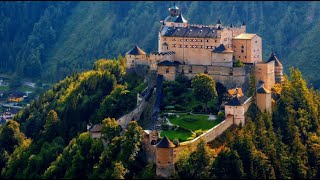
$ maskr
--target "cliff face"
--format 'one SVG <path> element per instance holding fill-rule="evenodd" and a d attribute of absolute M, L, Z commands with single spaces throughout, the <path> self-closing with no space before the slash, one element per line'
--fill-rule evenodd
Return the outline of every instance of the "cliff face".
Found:
<path fill-rule="evenodd" d="M 105 57 L 112 58 L 128 51 L 133 44 L 137 44 L 148 53 L 153 50 L 157 50 L 158 29 L 161 25 L 160 20 L 164 20 L 168 15 L 167 9 L 172 5 L 168 2 L 44 2 L 16 2 L 14 3 L 2 3 L 0 12 L 1 20 L 0 25 L 1 29 L 0 34 L 1 44 L 0 70 L 4 72 L 12 71 L 28 77 L 37 78 L 41 77 L 45 80 L 56 81 L 77 70 L 89 69 L 93 60 Z M 316 42 L 320 16 L 320 2 L 176 2 L 183 13 L 186 20 L 193 24 L 216 24 L 218 18 L 223 24 L 237 26 L 245 20 L 248 34 L 254 32 L 263 38 L 263 57 L 267 58 L 272 50 L 276 53 L 286 69 L 293 65 L 299 67 L 303 64 L 302 71 L 312 83 L 320 80 L 318 78 L 310 75 L 320 70 L 320 66 L 316 66 L 319 60 L 320 52 L 315 50 L 316 46 L 308 46 Z"/>

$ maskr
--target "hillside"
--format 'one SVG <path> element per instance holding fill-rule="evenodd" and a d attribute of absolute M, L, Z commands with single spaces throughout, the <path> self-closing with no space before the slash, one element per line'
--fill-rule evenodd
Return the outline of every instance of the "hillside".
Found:
<path fill-rule="evenodd" d="M 35 2 L 18 2 L 14 3 L 4 2 L 1 6 L 0 36 L 2 40 L 1 44 L 0 71 L 5 72 L 17 73 L 26 77 L 37 79 L 41 77 L 42 81 L 57 82 L 73 72 L 77 72 L 90 69 L 93 61 L 102 58 L 112 58 L 120 54 L 124 55 L 129 50 L 133 44 L 137 44 L 147 52 L 157 49 L 157 32 L 161 22 L 168 14 L 167 9 L 171 6 L 171 2 L 47 2 L 43 3 Z M 312 82 L 314 86 L 319 87 L 320 78 L 313 75 L 320 70 L 318 63 L 320 55 L 316 45 L 320 23 L 320 2 L 287 2 L 176 2 L 189 22 L 195 24 L 215 24 L 217 19 L 221 19 L 222 23 L 228 25 L 239 25 L 242 21 L 246 21 L 248 33 L 255 32 L 263 38 L 263 53 L 265 60 L 273 49 L 287 70 L 290 66 L 299 67 L 309 82 Z M 306 50 L 302 54 L 300 50 Z"/>

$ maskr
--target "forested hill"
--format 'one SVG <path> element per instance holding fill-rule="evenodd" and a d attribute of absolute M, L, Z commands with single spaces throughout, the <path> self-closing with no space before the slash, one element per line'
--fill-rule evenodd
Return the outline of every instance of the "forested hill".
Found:
<path fill-rule="evenodd" d="M 92 61 L 102 58 L 112 58 L 129 50 L 133 44 L 137 44 L 148 52 L 157 49 L 157 35 L 160 23 L 168 14 L 167 8 L 171 6 L 173 2 L 1 2 L 0 7 L 0 54 L 0 71 L 5 72 L 16 72 L 23 76 L 55 82 L 76 71 L 81 71 L 91 68 Z M 319 61 L 320 53 L 317 49 L 317 43 L 320 39 L 319 31 L 320 27 L 320 2 L 290 2 L 175 2 L 181 8 L 185 18 L 191 23 L 198 24 L 215 24 L 217 19 L 221 19 L 222 23 L 228 26 L 232 23 L 237 26 L 244 20 L 247 25 L 247 32 L 256 33 L 263 38 L 263 54 L 265 59 L 273 49 L 287 70 L 292 66 L 299 67 L 308 81 L 319 84 L 320 78 L 314 75 L 320 71 Z"/>

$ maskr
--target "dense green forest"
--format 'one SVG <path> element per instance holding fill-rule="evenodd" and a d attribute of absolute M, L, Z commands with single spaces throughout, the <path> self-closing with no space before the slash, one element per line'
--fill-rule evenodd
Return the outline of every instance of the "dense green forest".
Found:
<path fill-rule="evenodd" d="M 50 82 L 56 82 L 73 73 L 90 69 L 92 61 L 103 58 L 112 58 L 127 52 L 133 44 L 137 44 L 147 52 L 157 49 L 157 32 L 161 24 L 160 21 L 168 16 L 167 8 L 171 6 L 173 2 L 117 2 L 0 2 L 0 9 L 0 48 L 0 71 L 4 73 L 11 73 L 23 77 Z M 198 2 L 175 2 L 182 10 L 184 16 L 190 23 L 199 24 L 215 24 L 219 18 L 228 27 L 231 23 L 236 26 L 245 21 L 248 33 L 256 33 L 263 38 L 263 53 L 265 60 L 274 50 L 287 70 L 292 66 L 299 67 L 308 81 L 316 87 L 320 86 L 320 78 L 313 75 L 320 70 L 318 64 L 320 52 L 316 50 L 319 41 L 320 15 L 320 2 L 235 2 Z"/>

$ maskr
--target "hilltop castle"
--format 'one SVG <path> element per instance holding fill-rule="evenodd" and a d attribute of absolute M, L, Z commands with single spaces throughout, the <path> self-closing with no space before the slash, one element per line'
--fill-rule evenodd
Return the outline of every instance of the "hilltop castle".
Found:
<path fill-rule="evenodd" d="M 128 70 L 147 66 L 158 74 L 163 75 L 164 79 L 170 81 L 174 80 L 179 74 L 187 76 L 189 78 L 193 78 L 196 74 L 203 73 L 210 75 L 215 81 L 224 85 L 227 89 L 240 88 L 245 92 L 247 91 L 249 86 L 250 72 L 254 72 L 257 87 L 265 88 L 268 93 L 275 83 L 281 83 L 283 79 L 283 69 L 282 65 L 273 52 L 266 62 L 262 62 L 262 39 L 256 34 L 252 34 L 246 33 L 246 26 L 244 21 L 240 27 L 236 27 L 232 25 L 225 27 L 219 19 L 215 25 L 200 25 L 190 24 L 183 16 L 181 11 L 177 6 L 173 5 L 169 10 L 170 14 L 162 23 L 158 35 L 158 51 L 147 55 L 143 50 L 136 46 L 126 53 L 127 66 Z M 260 106 L 264 105 L 261 110 L 270 110 L 271 106 L 264 103 L 256 103 Z M 234 64 L 237 60 L 241 61 L 246 66 L 240 67 L 235 67 Z M 265 102 L 270 100 L 261 100 Z"/>
<path fill-rule="evenodd" d="M 200 136 L 208 142 L 212 140 L 233 124 L 245 124 L 245 113 L 253 100 L 261 111 L 272 112 L 272 102 L 271 89 L 275 84 L 283 82 L 283 68 L 281 63 L 273 52 L 267 61 L 262 61 L 262 39 L 256 34 L 246 33 L 246 26 L 244 22 L 238 27 L 231 25 L 225 27 L 219 19 L 215 25 L 201 25 L 189 24 L 178 7 L 174 5 L 169 9 L 170 15 L 163 21 L 158 34 L 158 51 L 153 52 L 148 55 L 136 45 L 131 50 L 126 53 L 127 67 L 127 71 L 140 71 L 145 68 L 169 81 L 174 81 L 178 75 L 184 75 L 191 79 L 197 74 L 202 73 L 208 74 L 218 83 L 220 83 L 226 87 L 231 95 L 230 100 L 224 104 L 225 114 L 225 120 L 205 133 Z M 144 130 L 144 148 L 147 154 L 149 160 L 156 164 L 156 172 L 158 176 L 169 177 L 174 171 L 174 165 L 178 158 L 177 154 L 187 148 L 195 149 L 196 144 L 199 142 L 199 137 L 191 141 L 185 142 L 178 146 L 174 145 L 169 139 L 165 137 L 159 142 L 159 133 L 155 130 Z M 256 98 L 248 97 L 244 95 L 249 89 L 250 76 L 254 74 L 256 89 Z M 240 61 L 244 66 L 235 65 Z"/>

